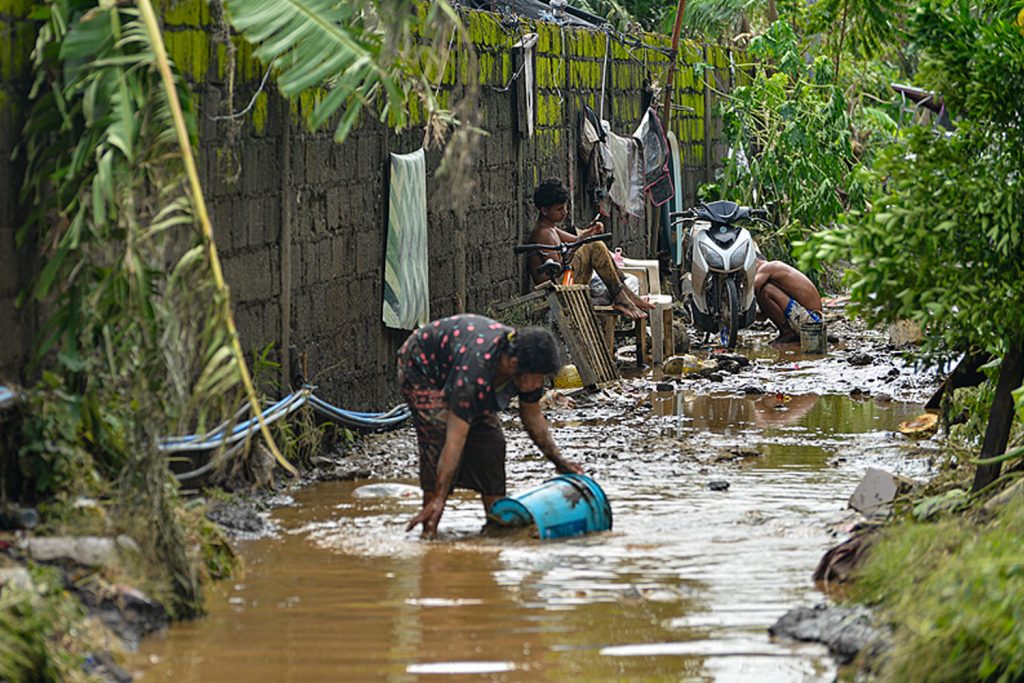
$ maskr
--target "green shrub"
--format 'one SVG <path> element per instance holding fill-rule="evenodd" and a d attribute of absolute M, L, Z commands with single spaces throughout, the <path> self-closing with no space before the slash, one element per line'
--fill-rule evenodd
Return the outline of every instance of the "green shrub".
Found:
<path fill-rule="evenodd" d="M 877 603 L 895 626 L 894 646 L 881 669 L 881 680 L 906 682 L 973 681 L 1018 681 L 1024 678 L 1024 553 L 1019 540 L 1024 532 L 1024 495 L 1017 494 L 987 526 L 978 526 L 970 516 L 947 517 L 935 525 L 906 521 L 885 531 L 882 540 L 872 548 L 868 561 L 860 573 L 854 589 L 855 597 Z"/>

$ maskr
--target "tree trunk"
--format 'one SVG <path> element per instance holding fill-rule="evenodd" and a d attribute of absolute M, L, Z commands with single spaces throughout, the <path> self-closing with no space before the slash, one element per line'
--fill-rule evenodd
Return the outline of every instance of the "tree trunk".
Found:
<path fill-rule="evenodd" d="M 1024 383 L 1024 345 L 1019 341 L 1014 341 L 1003 358 L 996 389 L 980 454 L 981 459 L 991 458 L 1003 454 L 1007 445 L 1014 414 L 1014 406 L 1012 392 Z M 978 465 L 971 492 L 978 491 L 997 479 L 1001 469 L 1001 463 Z"/>

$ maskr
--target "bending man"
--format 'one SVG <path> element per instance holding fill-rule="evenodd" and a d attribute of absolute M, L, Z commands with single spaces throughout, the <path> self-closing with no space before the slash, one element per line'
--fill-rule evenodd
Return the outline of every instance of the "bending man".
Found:
<path fill-rule="evenodd" d="M 531 439 L 560 473 L 583 473 L 579 465 L 562 457 L 550 434 L 548 424 L 538 404 L 542 396 L 545 377 L 556 374 L 562 366 L 558 346 L 550 332 L 539 327 L 517 330 L 480 315 L 462 314 L 428 323 L 411 334 L 398 352 L 399 383 L 403 395 L 411 410 L 419 448 L 420 485 L 423 491 L 423 509 L 409 521 L 407 531 L 422 523 L 424 536 L 435 535 L 447 499 L 455 486 L 479 491 L 486 513 L 496 500 L 506 495 L 505 440 L 496 412 L 507 407 L 514 396 L 519 396 L 519 415 Z"/>
<path fill-rule="evenodd" d="M 614 308 L 626 317 L 634 319 L 647 317 L 643 310 L 651 310 L 655 306 L 633 293 L 623 282 L 623 275 L 616 267 L 606 244 L 596 241 L 583 245 L 575 251 L 570 264 L 577 284 L 587 284 L 595 271 L 607 288 Z M 597 220 L 576 236 L 560 228 L 568 213 L 569 191 L 560 179 L 543 180 L 534 192 L 534 202 L 539 212 L 537 220 L 528 241 L 532 243 L 553 245 L 568 244 L 604 232 L 604 225 Z M 534 283 L 539 284 L 548 278 L 538 270 L 547 258 L 560 262 L 560 254 L 555 250 L 531 253 L 528 264 Z"/>
<path fill-rule="evenodd" d="M 806 321 L 822 322 L 822 302 L 819 292 L 811 280 L 797 269 L 780 261 L 766 261 L 758 258 L 754 283 L 755 295 L 761 312 L 769 318 L 779 330 L 779 336 L 771 343 L 786 343 L 798 341 L 800 337 L 800 325 Z"/>

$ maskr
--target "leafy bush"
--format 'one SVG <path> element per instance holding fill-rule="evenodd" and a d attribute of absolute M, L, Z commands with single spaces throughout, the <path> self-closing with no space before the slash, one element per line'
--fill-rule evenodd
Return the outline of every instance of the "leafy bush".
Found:
<path fill-rule="evenodd" d="M 726 136 L 735 153 L 727 159 L 718 183 L 722 196 L 756 206 L 770 205 L 774 224 L 781 226 L 778 232 L 758 235 L 759 243 L 769 257 L 787 256 L 790 242 L 805 237 L 811 230 L 834 221 L 837 215 L 852 206 L 862 206 L 864 193 L 861 175 L 850 173 L 856 164 L 851 143 L 850 119 L 842 90 L 837 86 L 832 62 L 821 56 L 808 66 L 793 30 L 785 21 L 778 21 L 763 35 L 750 42 L 750 54 L 757 59 L 750 84 L 737 87 L 721 107 Z"/>
<path fill-rule="evenodd" d="M 1024 678 L 1024 631 L 1019 626 L 1024 617 L 1024 563 L 1019 540 L 1024 531 L 1024 495 L 1018 492 L 990 525 L 978 526 L 969 518 L 955 517 L 931 525 L 907 521 L 886 531 L 882 540 L 874 546 L 854 588 L 856 598 L 879 603 L 882 609 L 896 624 L 894 645 L 882 668 L 881 680 L 914 683 L 957 681 L 1016 681 Z"/>

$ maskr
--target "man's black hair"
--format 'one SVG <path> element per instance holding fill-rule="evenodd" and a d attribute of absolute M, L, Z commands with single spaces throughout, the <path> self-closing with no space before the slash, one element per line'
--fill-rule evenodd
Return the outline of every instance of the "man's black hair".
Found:
<path fill-rule="evenodd" d="M 514 355 L 518 362 L 516 370 L 520 373 L 538 373 L 550 376 L 556 374 L 562 367 L 562 361 L 559 346 L 554 336 L 546 329 L 538 327 L 526 327 L 517 331 L 514 347 Z"/>
<path fill-rule="evenodd" d="M 535 190 L 533 197 L 534 204 L 539 209 L 548 207 L 568 202 L 570 195 L 569 191 L 561 179 L 555 178 L 549 178 L 542 181 Z"/>

